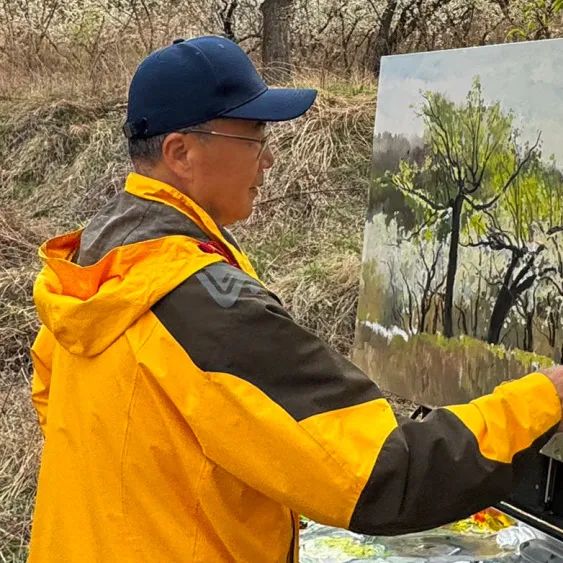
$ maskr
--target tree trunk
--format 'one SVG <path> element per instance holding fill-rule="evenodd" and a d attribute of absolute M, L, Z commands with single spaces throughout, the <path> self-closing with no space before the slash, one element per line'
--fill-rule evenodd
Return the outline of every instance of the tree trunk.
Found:
<path fill-rule="evenodd" d="M 511 308 L 516 301 L 515 296 L 511 296 L 510 288 L 505 285 L 503 285 L 500 290 L 491 316 L 487 340 L 490 344 L 497 344 L 500 339 L 500 334 L 506 317 Z"/>
<path fill-rule="evenodd" d="M 481 292 L 482 278 L 481 274 L 482 262 L 482 252 L 479 253 L 478 278 L 478 283 L 475 302 L 474 303 L 474 308 L 472 316 L 472 330 L 471 335 L 476 338 L 479 324 L 478 322 L 479 318 L 479 311 L 481 296 Z"/>
<path fill-rule="evenodd" d="M 277 83 L 287 81 L 291 76 L 290 22 L 293 0 L 264 0 L 260 7 L 263 17 L 262 46 L 262 56 L 263 74 L 268 83 Z"/>
<path fill-rule="evenodd" d="M 380 73 L 381 65 L 381 59 L 383 56 L 391 54 L 392 49 L 390 43 L 393 19 L 397 8 L 398 0 L 388 0 L 382 15 L 379 29 L 376 36 L 374 49 L 375 53 L 374 70 L 375 77 L 378 78 Z"/>
<path fill-rule="evenodd" d="M 487 342 L 493 344 L 498 344 L 500 340 L 500 335 L 504 322 L 510 311 L 516 302 L 517 298 L 525 291 L 530 288 L 536 279 L 536 275 L 532 275 L 518 285 L 514 284 L 509 285 L 506 281 L 502 286 L 494 306 L 490 321 Z"/>
<path fill-rule="evenodd" d="M 534 312 L 526 315 L 526 327 L 525 350 L 533 353 L 534 342 L 533 335 L 533 324 Z"/>
<path fill-rule="evenodd" d="M 439 296 L 434 297 L 434 313 L 432 321 L 431 334 L 437 334 L 439 315 L 440 317 L 440 305 L 441 301 Z"/>
<path fill-rule="evenodd" d="M 549 336 L 548 340 L 550 347 L 555 348 L 557 330 L 559 326 L 559 322 L 557 322 L 556 318 L 552 310 L 548 318 L 548 322 Z M 551 305 L 550 301 L 547 303 Z"/>
<path fill-rule="evenodd" d="M 463 197 L 460 193 L 454 201 L 452 209 L 452 221 L 447 273 L 446 282 L 444 314 L 444 335 L 449 338 L 454 336 L 453 325 L 453 301 L 458 259 L 458 253 L 462 210 L 463 206 Z"/>

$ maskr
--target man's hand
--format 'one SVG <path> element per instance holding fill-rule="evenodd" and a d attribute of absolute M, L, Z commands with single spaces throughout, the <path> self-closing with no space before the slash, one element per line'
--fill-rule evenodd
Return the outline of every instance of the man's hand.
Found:
<path fill-rule="evenodd" d="M 553 383 L 555 386 L 560 399 L 562 403 L 562 410 L 563 408 L 563 366 L 559 365 L 544 369 L 539 371 L 547 376 Z M 563 419 L 558 427 L 558 431 L 563 431 Z"/>

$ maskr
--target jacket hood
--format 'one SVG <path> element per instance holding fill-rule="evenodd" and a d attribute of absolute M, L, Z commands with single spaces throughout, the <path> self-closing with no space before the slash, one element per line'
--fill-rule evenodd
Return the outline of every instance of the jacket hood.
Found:
<path fill-rule="evenodd" d="M 83 229 L 49 239 L 38 250 L 44 266 L 37 278 L 34 287 L 34 298 L 40 320 L 50 331 L 61 345 L 72 354 L 90 356 L 99 355 L 160 299 L 196 271 L 222 259 L 221 255 L 207 253 L 199 249 L 199 240 L 180 234 L 160 237 L 115 247 L 93 264 L 82 266 L 72 261 L 79 251 Z M 171 186 L 137 174 L 132 174 L 127 178 L 126 191 L 134 195 L 171 206 L 185 215 L 186 221 L 194 223 L 201 231 L 227 248 L 244 270 L 251 275 L 256 275 L 245 255 L 225 239 L 221 231 L 205 211 L 183 194 Z"/>

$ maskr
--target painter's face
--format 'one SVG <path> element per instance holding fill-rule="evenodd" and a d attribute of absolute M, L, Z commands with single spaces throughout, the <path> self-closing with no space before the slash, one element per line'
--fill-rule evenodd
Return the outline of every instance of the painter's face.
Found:
<path fill-rule="evenodd" d="M 249 140 L 210 134 L 201 135 L 200 142 L 191 149 L 189 156 L 192 170 L 192 186 L 202 206 L 209 211 L 219 224 L 228 225 L 247 218 L 252 213 L 253 203 L 264 180 L 264 171 L 272 166 L 274 161 L 272 153 L 268 145 L 260 142 L 266 137 L 266 124 L 262 122 L 236 119 L 217 119 L 206 123 L 205 130 L 255 139 Z"/>

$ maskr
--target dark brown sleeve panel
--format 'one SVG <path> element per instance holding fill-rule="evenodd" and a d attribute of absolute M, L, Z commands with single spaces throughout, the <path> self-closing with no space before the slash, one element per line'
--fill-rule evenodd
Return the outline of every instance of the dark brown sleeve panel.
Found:
<path fill-rule="evenodd" d="M 297 420 L 301 420 L 317 414 L 362 403 L 381 397 L 379 389 L 365 374 L 311 333 L 295 323 L 276 298 L 255 280 L 239 270 L 224 263 L 218 263 L 210 266 L 188 279 L 155 305 L 152 310 L 178 343 L 182 346 L 197 366 L 204 371 L 228 373 L 243 378 L 259 388 Z"/>
<path fill-rule="evenodd" d="M 381 535 L 393 535 L 426 530 L 467 517 L 508 497 L 517 477 L 513 469 L 518 466 L 519 457 L 526 453 L 517 454 L 512 464 L 491 461 L 481 455 L 478 443 L 475 437 L 455 415 L 444 409 L 436 409 L 422 421 L 404 421 L 389 436 L 374 465 L 371 475 L 360 497 L 350 523 L 350 529 L 358 533 Z M 545 436 L 537 441 L 545 441 Z"/>

